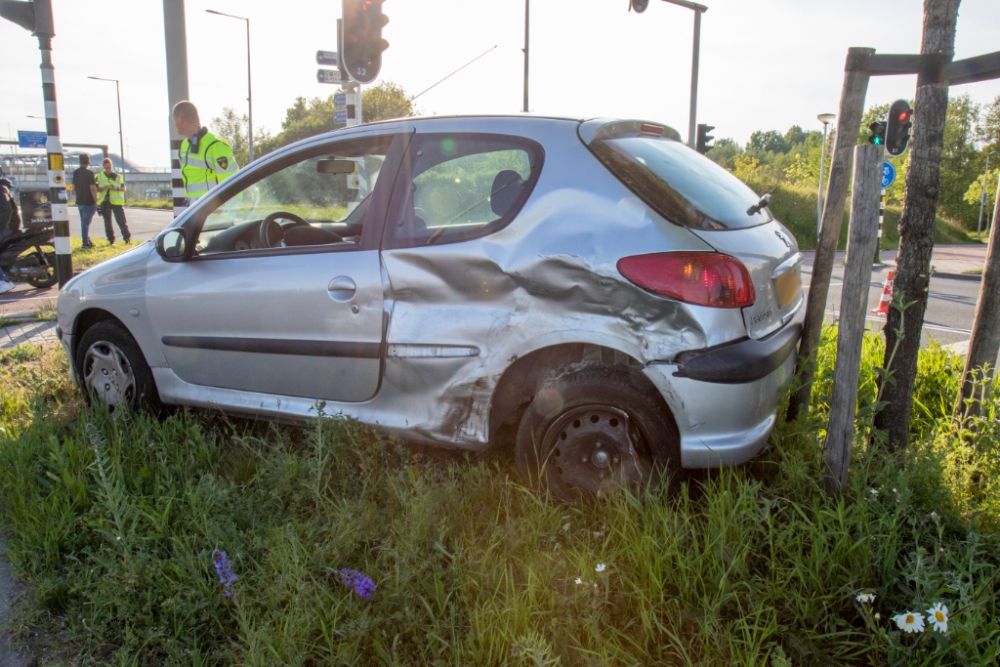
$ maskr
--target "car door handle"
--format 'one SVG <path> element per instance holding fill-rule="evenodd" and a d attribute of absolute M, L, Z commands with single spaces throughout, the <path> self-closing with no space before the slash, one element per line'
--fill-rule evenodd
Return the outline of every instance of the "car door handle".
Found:
<path fill-rule="evenodd" d="M 356 293 L 357 287 L 354 281 L 346 276 L 338 276 L 330 281 L 328 288 L 330 296 L 333 300 L 340 302 L 350 301 Z"/>

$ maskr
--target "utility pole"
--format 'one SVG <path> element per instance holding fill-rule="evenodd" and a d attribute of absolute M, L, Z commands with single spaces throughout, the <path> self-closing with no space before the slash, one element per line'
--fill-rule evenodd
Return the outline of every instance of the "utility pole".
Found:
<path fill-rule="evenodd" d="M 956 418 L 980 414 L 981 406 L 987 399 L 986 393 L 1000 352 L 1000 236 L 995 221 L 991 229 L 987 256 L 969 346 L 960 392 L 956 407 Z M 994 209 L 994 222 L 1000 210 L 1000 196 L 997 197 Z M 1000 195 L 1000 182 L 998 182 L 998 195 Z M 977 393 L 984 394 L 977 397 Z"/>
<path fill-rule="evenodd" d="M 524 56 L 524 69 L 523 112 L 528 114 L 529 110 L 529 30 L 530 8 L 530 0 L 525 0 L 525 42 L 523 50 Z"/>
<path fill-rule="evenodd" d="M 51 0 L 36 0 L 30 3 L 6 0 L 0 3 L 0 16 L 9 20 L 32 32 L 37 37 L 41 58 L 41 73 L 47 136 L 46 146 L 50 209 L 54 228 L 56 257 L 56 276 L 61 289 L 72 277 L 73 273 L 63 149 L 60 138 L 53 63 L 51 55 L 52 49 L 52 39 L 55 35 Z"/>
<path fill-rule="evenodd" d="M 944 73 L 945 67 L 953 58 L 959 0 L 925 0 L 921 54 L 934 54 L 942 56 L 941 66 L 918 73 L 914 110 L 916 120 L 909 157 L 903 211 L 900 223 L 900 241 L 893 286 L 905 308 L 902 313 L 896 308 L 890 308 L 885 325 L 886 346 L 884 368 L 891 364 L 892 382 L 882 381 L 882 396 L 887 405 L 875 415 L 874 426 L 888 432 L 887 446 L 891 452 L 906 446 L 914 389 L 921 332 L 928 299 L 931 257 L 934 243 L 936 208 L 939 196 L 940 164 L 949 92 Z M 906 332 L 901 339 L 899 331 Z"/>
<path fill-rule="evenodd" d="M 184 138 L 176 130 L 172 117 L 173 106 L 178 102 L 189 99 L 184 0 L 163 0 L 168 94 L 168 110 L 167 117 L 169 128 L 173 199 L 173 213 L 175 218 L 181 215 L 186 209 L 186 200 L 179 156 L 179 151 Z"/>

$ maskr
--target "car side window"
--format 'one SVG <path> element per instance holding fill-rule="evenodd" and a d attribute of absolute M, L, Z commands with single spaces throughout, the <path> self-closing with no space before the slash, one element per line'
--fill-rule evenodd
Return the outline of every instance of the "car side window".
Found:
<path fill-rule="evenodd" d="M 538 144 L 525 138 L 501 135 L 461 134 L 418 135 L 409 152 L 409 178 L 400 178 L 387 231 L 386 245 L 391 248 L 412 247 L 457 242 L 489 234 L 505 226 L 514 218 L 527 199 L 539 173 L 543 154 Z"/>
<path fill-rule="evenodd" d="M 282 162 L 231 193 L 205 214 L 195 246 L 195 257 L 267 248 L 291 252 L 303 246 L 355 246 L 360 243 L 365 214 L 393 136 L 361 138 L 316 148 Z"/>

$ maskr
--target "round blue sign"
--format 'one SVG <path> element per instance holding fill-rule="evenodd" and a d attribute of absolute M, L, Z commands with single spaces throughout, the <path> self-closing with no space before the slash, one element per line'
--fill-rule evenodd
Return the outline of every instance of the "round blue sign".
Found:
<path fill-rule="evenodd" d="M 891 186 L 896 177 L 896 171 L 893 165 L 889 161 L 884 161 L 882 171 L 881 189 L 885 189 Z"/>

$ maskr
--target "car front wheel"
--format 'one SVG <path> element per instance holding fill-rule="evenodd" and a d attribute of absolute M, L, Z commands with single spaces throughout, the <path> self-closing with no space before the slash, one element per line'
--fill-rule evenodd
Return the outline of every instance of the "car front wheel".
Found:
<path fill-rule="evenodd" d="M 516 443 L 516 458 L 521 475 L 536 489 L 549 491 L 560 500 L 571 503 L 583 497 L 600 497 L 627 489 L 640 495 L 648 484 L 668 481 L 680 472 L 679 437 L 676 427 L 658 397 L 642 388 L 637 379 L 624 369 L 599 367 L 586 369 L 546 381 L 539 389 L 526 410 L 519 427 Z"/>
<path fill-rule="evenodd" d="M 76 364 L 82 389 L 89 403 L 102 403 L 111 410 L 122 409 L 137 411 L 159 407 L 159 400 L 151 371 L 136 341 L 121 325 L 110 321 L 103 321 L 88 329 L 82 337 L 77 352 Z"/>

